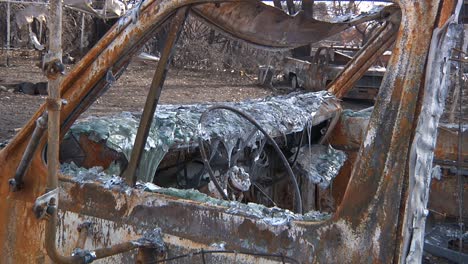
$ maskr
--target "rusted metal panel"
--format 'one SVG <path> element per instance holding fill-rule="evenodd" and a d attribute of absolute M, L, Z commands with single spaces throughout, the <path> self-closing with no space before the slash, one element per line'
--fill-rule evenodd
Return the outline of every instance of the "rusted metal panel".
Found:
<path fill-rule="evenodd" d="M 196 245 L 210 245 L 214 242 L 226 241 L 231 249 L 254 249 L 262 252 L 283 253 L 305 263 L 351 263 L 374 262 L 390 263 L 400 257 L 394 254 L 400 242 L 397 236 L 400 204 L 403 192 L 402 183 L 405 177 L 406 159 L 413 130 L 413 121 L 427 53 L 433 27 L 437 24 L 436 15 L 439 5 L 446 1 L 430 0 L 420 1 L 416 4 L 412 1 L 400 0 L 403 15 L 394 52 L 389 64 L 366 134 L 341 205 L 331 219 L 323 222 L 291 221 L 285 224 L 269 225 L 264 220 L 246 214 L 242 210 L 233 212 L 222 206 L 217 206 L 126 188 L 114 187 L 110 190 L 98 183 L 82 183 L 64 179 L 61 184 L 60 200 L 62 209 L 81 216 L 102 219 L 120 233 L 122 229 L 130 226 L 138 233 L 145 228 L 161 227 L 167 239 L 183 237 L 180 248 L 192 248 Z M 61 110 L 61 124 L 64 134 L 74 121 L 96 98 L 108 85 L 104 79 L 108 73 L 116 75 L 152 31 L 178 8 L 203 1 L 182 1 L 145 1 L 138 10 L 139 16 L 130 15 L 124 18 L 86 55 L 82 61 L 64 80 L 61 91 L 61 96 L 69 102 Z M 43 113 L 43 106 L 25 127 L 6 148 L 0 152 L 0 168 L 2 172 L 0 184 L 0 225 L 7 228 L 0 229 L 1 260 L 7 262 L 22 262 L 29 263 L 46 259 L 43 246 L 44 223 L 36 219 L 31 209 L 35 198 L 44 192 L 47 173 L 40 152 L 35 155 L 25 179 L 25 187 L 21 192 L 9 193 L 7 179 L 12 177 L 34 127 L 34 121 Z M 132 230 L 121 239 L 129 239 L 133 235 Z M 213 9 L 212 22 L 220 10 Z M 209 3 L 206 10 L 217 7 Z M 92 246 L 101 247 L 103 242 Z M 246 36 L 247 41 L 254 38 Z M 117 243 L 127 241 L 111 241 Z"/>
<path fill-rule="evenodd" d="M 78 224 L 89 222 L 93 224 L 92 229 L 85 244 L 85 248 L 93 248 L 99 245 L 111 246 L 114 241 L 121 241 L 130 240 L 138 238 L 140 233 L 150 229 L 147 224 L 136 225 L 126 224 L 126 220 L 118 222 L 110 221 L 106 219 L 94 217 L 76 213 L 71 211 L 68 211 L 60 214 L 57 237 L 59 237 L 58 243 L 62 252 L 71 253 L 73 250 L 73 246 L 76 239 L 76 233 L 73 232 Z M 168 233 L 163 235 L 163 239 L 170 251 L 166 253 L 165 257 L 172 257 L 189 252 L 196 252 L 202 250 L 220 250 L 217 244 L 205 244 L 182 237 L 172 235 Z M 240 254 L 228 254 L 214 255 L 206 254 L 206 263 L 281 263 L 280 258 L 274 258 L 270 259 L 262 257 L 258 257 L 245 255 Z M 123 254 L 119 254 L 102 260 L 98 260 L 92 263 L 134 263 L 138 253 L 134 250 Z M 201 257 L 194 254 L 192 256 L 186 257 L 175 263 L 202 263 Z M 149 209 L 141 215 L 143 215 L 151 213 Z M 155 216 L 148 215 L 149 219 Z"/>
<path fill-rule="evenodd" d="M 369 123 L 370 113 L 368 112 L 354 112 L 346 111 L 342 114 L 338 123 L 330 136 L 329 142 L 336 148 L 350 151 L 354 151 L 358 150 L 364 141 L 364 135 Z M 458 128 L 456 127 L 445 124 L 440 124 L 438 130 L 436 142 L 437 142 L 434 152 L 435 158 L 435 164 L 450 166 L 454 166 L 459 151 L 458 138 Z M 462 160 L 462 167 L 468 167 L 468 147 L 464 146 L 461 150 Z M 465 128 L 461 131 L 463 140 L 468 141 L 468 129 Z"/>
<path fill-rule="evenodd" d="M 314 91 L 325 90 L 328 83 L 334 82 L 337 77 L 342 78 L 348 78 L 352 76 L 348 83 L 344 84 L 338 81 L 329 90 L 339 97 L 344 97 L 352 99 L 357 99 L 374 100 L 378 92 L 379 87 L 385 71 L 385 67 L 376 66 L 375 62 L 383 57 L 377 54 L 389 46 L 381 44 L 382 38 L 375 44 L 381 49 L 376 52 L 373 48 L 365 47 L 372 56 L 371 58 L 358 52 L 355 59 L 350 55 L 339 52 L 346 49 L 339 47 L 319 47 L 315 52 L 314 56 L 294 58 L 286 57 L 281 68 L 285 78 L 291 82 L 292 88 L 301 87 L 307 90 Z M 342 87 L 344 90 L 337 91 L 337 87 Z"/>
<path fill-rule="evenodd" d="M 419 2 L 416 6 L 413 1 L 398 1 L 402 11 L 402 16 L 399 30 L 392 56 L 385 75 L 369 122 L 369 126 L 362 146 L 359 152 L 348 187 L 342 202 L 333 218 L 338 223 L 332 228 L 327 231 L 327 235 L 323 235 L 321 239 L 348 232 L 360 232 L 358 243 L 353 246 L 342 242 L 337 244 L 333 249 L 342 252 L 368 252 L 365 257 L 361 254 L 349 253 L 348 258 L 358 261 L 358 259 L 377 259 L 384 263 L 391 262 L 394 258 L 393 254 L 399 243 L 396 233 L 400 219 L 396 211 L 400 206 L 405 170 L 415 115 L 416 106 L 427 54 L 431 37 L 431 32 L 436 23 L 436 16 L 440 1 L 429 1 Z M 420 31 L 421 25 L 425 25 L 427 31 Z M 379 240 L 380 244 L 372 243 L 373 240 Z M 385 245 L 385 250 L 381 250 L 380 245 Z M 319 250 L 326 250 L 324 245 Z"/>
<path fill-rule="evenodd" d="M 458 131 L 459 128 L 448 125 L 441 124 L 438 129 L 437 143 L 434 151 L 435 159 L 435 163 L 437 164 L 449 166 L 454 166 L 456 160 L 457 162 L 459 152 L 461 152 L 461 166 L 468 169 L 468 148 L 467 144 L 464 144 L 460 147 L 458 140 L 459 140 L 459 133 L 461 133 L 462 142 L 468 142 L 468 127 L 463 127 L 462 131 Z"/>
<path fill-rule="evenodd" d="M 456 218 L 459 214 L 459 187 L 456 176 L 447 172 L 443 173 L 441 179 L 433 179 L 431 182 L 431 186 L 428 207 L 429 211 L 439 218 L 441 216 L 445 218 Z M 463 209 L 464 215 L 462 216 L 464 219 L 468 219 L 468 196 L 464 195 L 463 200 Z M 464 193 L 468 193 L 468 183 L 465 182 L 463 186 Z"/>
<path fill-rule="evenodd" d="M 438 129 L 436 142 L 437 142 L 434 152 L 434 165 L 438 165 L 444 168 L 445 173 L 440 180 L 433 180 L 431 184 L 429 209 L 437 214 L 442 214 L 448 217 L 456 217 L 458 214 L 458 204 L 456 199 L 457 193 L 457 184 L 456 179 L 450 171 L 456 165 L 457 156 L 459 152 L 458 137 L 458 132 L 456 127 L 452 127 L 445 124 L 441 124 Z M 342 116 L 339 122 L 333 131 L 329 141 L 335 148 L 346 150 L 348 154 L 348 157 L 352 157 L 363 143 L 364 139 L 364 134 L 368 126 L 369 118 L 369 114 L 364 112 L 345 112 Z M 342 199 L 341 194 L 342 186 L 347 184 L 352 168 L 346 167 L 353 158 L 349 158 L 346 163 L 343 169 L 337 177 L 333 185 L 335 199 L 338 203 Z M 461 150 L 462 161 L 461 165 L 463 170 L 468 168 L 468 147 L 464 146 Z M 464 141 L 468 141 L 468 129 L 463 129 L 461 133 Z M 463 212 L 468 213 L 468 203 L 464 203 Z"/>
<path fill-rule="evenodd" d="M 61 198 L 63 209 L 72 212 L 110 221 L 118 225 L 127 225 L 141 231 L 145 229 L 157 226 L 161 228 L 167 236 L 181 237 L 188 241 L 193 241 L 185 246 L 189 249 L 194 248 L 193 244 L 208 248 L 214 243 L 226 242 L 226 249 L 243 250 L 255 249 L 261 252 L 278 253 L 282 252 L 287 256 L 291 256 L 303 263 L 310 263 L 313 259 L 312 254 L 299 257 L 298 254 L 303 250 L 311 252 L 310 245 L 300 243 L 310 240 L 306 238 L 300 238 L 305 226 L 309 226 L 314 223 L 291 223 L 291 228 L 286 225 L 271 226 L 259 219 L 227 213 L 226 208 L 209 206 L 202 203 L 158 194 L 154 194 L 135 190 L 131 190 L 131 195 L 127 195 L 117 186 L 112 190 L 108 190 L 97 184 L 91 183 L 79 184 L 63 183 L 64 192 Z"/>
<path fill-rule="evenodd" d="M 357 156 L 357 152 L 353 151 L 346 151 L 347 159 L 344 165 L 341 169 L 339 173 L 333 181 L 331 191 L 332 189 L 332 195 L 336 206 L 339 206 L 341 203 L 347 188 L 353 168 L 353 166 L 356 160 Z"/>
<path fill-rule="evenodd" d="M 351 61 L 347 64 L 345 68 L 328 86 L 328 91 L 332 93 L 339 98 L 343 98 L 352 88 L 357 81 L 363 77 L 368 70 L 387 49 L 389 49 L 395 40 L 395 34 L 398 28 L 401 13 L 395 12 L 386 24 L 382 26 L 373 38 L 369 40 L 369 41 L 362 50 L 355 55 Z"/>

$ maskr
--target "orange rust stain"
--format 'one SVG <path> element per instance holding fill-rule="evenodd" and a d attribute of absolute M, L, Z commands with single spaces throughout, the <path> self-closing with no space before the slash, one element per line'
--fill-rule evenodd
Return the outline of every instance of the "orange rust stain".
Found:
<path fill-rule="evenodd" d="M 85 135 L 81 135 L 79 140 L 80 144 L 85 156 L 82 166 L 86 168 L 89 168 L 97 166 L 101 166 L 105 169 L 109 167 L 111 163 L 119 159 L 120 157 L 119 153 L 113 150 L 108 148 L 104 142 L 99 143 L 91 140 L 87 137 Z"/>
<path fill-rule="evenodd" d="M 43 249 L 44 222 L 36 219 L 31 209 L 33 205 L 32 203 L 26 203 L 18 200 L 6 199 L 0 205 L 0 212 L 2 216 L 0 219 L 0 224 L 3 228 L 0 228 L 0 240 L 2 243 L 0 247 L 0 263 L 37 263 L 37 261 L 45 258 L 45 253 Z"/>
<path fill-rule="evenodd" d="M 440 28 L 444 25 L 453 13 L 457 1 L 453 0 L 445 0 L 444 2 L 443 0 L 442 8 L 440 12 L 440 15 L 437 27 Z"/>

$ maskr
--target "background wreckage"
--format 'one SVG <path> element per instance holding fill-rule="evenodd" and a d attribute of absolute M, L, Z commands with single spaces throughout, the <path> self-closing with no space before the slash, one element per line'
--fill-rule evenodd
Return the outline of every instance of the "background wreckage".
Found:
<path fill-rule="evenodd" d="M 431 178 L 439 175 L 432 162 L 451 167 L 450 161 L 458 160 L 458 175 L 468 158 L 459 148 L 466 139 L 466 128 L 439 124 L 455 60 L 462 62 L 460 49 L 463 27 L 457 23 L 462 1 L 397 1 L 398 5 L 341 22 L 327 23 L 308 18 L 301 13 L 291 18 L 280 10 L 255 1 L 149 1 L 141 3 L 119 21 L 66 77 L 61 77 L 59 37 L 51 39 L 49 56 L 45 58 L 45 70 L 50 81 L 48 100 L 0 154 L 0 221 L 1 261 L 8 263 L 26 262 L 88 263 L 92 261 L 155 263 L 172 259 L 182 262 L 298 262 L 302 263 L 421 262 L 426 217 L 429 209 L 454 217 L 468 208 L 456 208 L 456 197 L 448 190 L 459 188 L 451 175 L 431 184 Z M 265 48 L 291 48 L 314 42 L 362 22 L 378 19 L 384 21 L 383 26 L 328 86 L 328 92 L 298 94 L 228 105 L 157 106 L 171 52 L 187 13 L 191 12 L 234 37 Z M 120 75 L 131 58 L 159 26 L 170 20 L 169 34 L 158 64 L 143 113 L 75 121 Z M 394 48 L 373 110 L 355 113 L 340 110 L 340 99 L 393 42 Z M 464 252 L 447 249 L 442 243 L 465 240 L 461 233 L 449 240 L 447 227 L 437 225 L 424 248 L 457 261 L 467 262 Z M 51 17 L 60 16 L 60 1 L 51 1 Z M 63 141 L 61 151 L 62 173 L 57 173 L 59 166 L 59 138 Z M 52 35 L 61 28 L 59 23 L 50 29 Z"/>

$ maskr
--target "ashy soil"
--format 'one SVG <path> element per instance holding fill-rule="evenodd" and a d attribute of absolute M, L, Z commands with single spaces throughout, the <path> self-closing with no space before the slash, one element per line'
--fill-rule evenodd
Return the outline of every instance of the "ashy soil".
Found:
<path fill-rule="evenodd" d="M 204 102 L 216 102 L 239 101 L 251 98 L 259 98 L 274 94 L 272 90 L 257 86 L 253 77 L 234 71 L 192 71 L 180 69 L 171 69 L 168 73 L 160 100 L 164 104 L 184 104 Z M 35 112 L 39 106 L 45 102 L 45 96 L 35 95 L 28 95 L 9 89 L 10 85 L 25 82 L 37 83 L 46 80 L 37 64 L 39 55 L 16 52 L 10 61 L 11 67 L 0 66 L 0 142 L 10 139 L 29 119 Z M 118 81 L 100 98 L 93 105 L 84 115 L 104 115 L 126 111 L 141 111 L 144 105 L 156 64 L 152 63 L 132 62 Z M 68 73 L 75 65 L 67 65 Z M 5 62 L 0 60 L 0 64 Z"/>
<path fill-rule="evenodd" d="M 207 102 L 221 102 L 240 101 L 252 98 L 258 98 L 281 93 L 289 92 L 291 90 L 271 89 L 257 86 L 254 76 L 244 74 L 238 71 L 187 70 L 183 69 L 171 68 L 168 73 L 160 100 L 161 104 L 185 104 Z M 5 54 L 0 54 L 0 144 L 13 137 L 45 101 L 45 96 L 37 95 L 33 96 L 10 90 L 11 85 L 23 82 L 31 82 L 35 83 L 47 81 L 37 65 L 40 59 L 39 54 L 18 51 L 13 53 L 9 68 L 4 66 Z M 105 115 L 127 111 L 142 111 L 157 63 L 132 62 L 118 81 L 82 115 L 84 116 L 95 115 Z M 343 101 L 343 108 L 357 110 L 371 106 L 370 102 Z M 464 89 L 463 101 L 465 116 L 468 116 L 468 92 Z M 74 65 L 67 65 L 67 72 L 71 71 Z M 447 103 L 447 109 L 451 104 L 451 94 Z M 447 113 L 443 119 L 447 120 Z"/>

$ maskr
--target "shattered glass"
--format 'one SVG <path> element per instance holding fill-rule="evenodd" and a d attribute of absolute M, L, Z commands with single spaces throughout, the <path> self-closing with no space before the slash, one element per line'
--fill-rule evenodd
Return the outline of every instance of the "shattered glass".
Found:
<path fill-rule="evenodd" d="M 152 182 L 159 164 L 169 150 L 174 147 L 196 146 L 196 140 L 200 135 L 204 140 L 215 141 L 221 141 L 226 148 L 228 155 L 232 152 L 235 145 L 240 141 L 246 146 L 255 147 L 254 143 L 263 139 L 263 135 L 259 132 L 250 137 L 254 128 L 248 121 L 231 112 L 220 110 L 216 110 L 209 113 L 204 124 L 199 125 L 200 116 L 211 106 L 207 104 L 195 104 L 193 105 L 158 105 L 137 173 L 138 181 Z M 333 96 L 325 91 L 311 93 L 293 93 L 286 95 L 246 101 L 239 103 L 222 103 L 241 110 L 253 117 L 272 137 L 283 136 L 287 134 L 301 131 L 306 127 L 311 125 L 316 114 L 325 100 L 335 100 Z M 83 134 L 95 142 L 104 142 L 108 147 L 124 154 L 129 161 L 140 120 L 140 114 L 125 112 L 117 115 L 101 117 L 90 117 L 77 121 L 72 127 L 66 136 L 71 136 L 70 133 L 77 138 Z M 121 174 L 117 166 L 112 166 L 105 172 Z"/>

